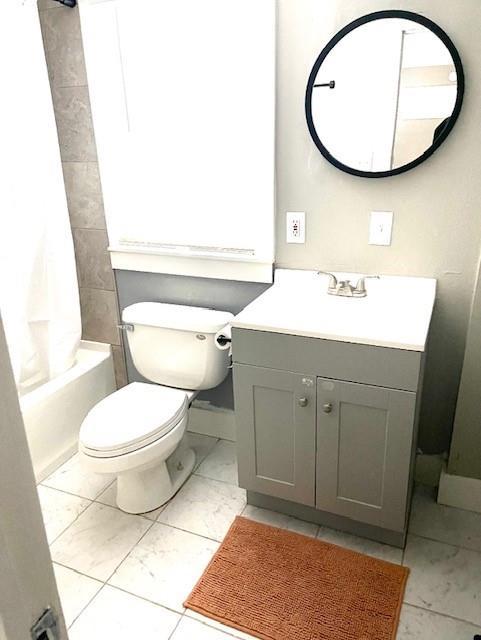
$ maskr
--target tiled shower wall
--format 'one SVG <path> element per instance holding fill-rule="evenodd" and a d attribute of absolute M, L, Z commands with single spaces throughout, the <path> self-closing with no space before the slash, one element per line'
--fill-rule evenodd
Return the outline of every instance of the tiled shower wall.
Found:
<path fill-rule="evenodd" d="M 121 342 L 122 338 L 117 328 L 118 320 L 118 311 L 115 281 L 107 249 L 108 244 L 94 133 L 92 122 L 78 10 L 65 7 L 52 0 L 39 0 L 38 4 L 47 63 L 53 99 L 71 225 L 74 242 L 81 304 L 83 339 L 109 343 L 112 345 L 117 383 L 119 387 L 126 384 L 126 370 L 124 353 Z"/>

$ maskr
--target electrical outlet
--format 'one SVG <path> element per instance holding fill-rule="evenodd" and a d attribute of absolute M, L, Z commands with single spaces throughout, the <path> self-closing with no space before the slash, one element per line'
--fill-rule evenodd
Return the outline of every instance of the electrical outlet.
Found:
<path fill-rule="evenodd" d="M 390 246 L 392 239 L 393 217 L 393 212 L 385 211 L 372 211 L 370 220 L 369 245 Z"/>
<path fill-rule="evenodd" d="M 301 244 L 305 244 L 305 212 L 287 212 L 286 217 L 286 239 L 287 243 Z"/>

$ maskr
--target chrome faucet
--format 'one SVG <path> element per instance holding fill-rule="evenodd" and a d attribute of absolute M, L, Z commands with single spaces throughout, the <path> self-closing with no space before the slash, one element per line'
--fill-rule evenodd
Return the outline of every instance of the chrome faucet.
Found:
<path fill-rule="evenodd" d="M 371 276 L 362 276 L 354 286 L 348 279 L 340 280 L 332 273 L 319 270 L 318 275 L 329 275 L 328 294 L 343 297 L 347 297 L 362 298 L 367 296 L 367 292 L 365 284 L 366 279 L 370 278 L 375 279 L 379 279 L 379 276 L 375 275 Z"/>

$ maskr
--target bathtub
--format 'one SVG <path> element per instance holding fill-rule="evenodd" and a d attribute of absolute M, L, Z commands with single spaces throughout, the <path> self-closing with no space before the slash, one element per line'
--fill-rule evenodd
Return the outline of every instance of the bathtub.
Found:
<path fill-rule="evenodd" d="M 98 402 L 116 390 L 112 355 L 110 345 L 86 341 L 82 341 L 77 356 L 75 365 L 67 372 L 23 395 L 20 399 L 20 403 L 36 479 L 39 483 L 77 450 L 79 430 L 82 422 L 88 411 Z"/>

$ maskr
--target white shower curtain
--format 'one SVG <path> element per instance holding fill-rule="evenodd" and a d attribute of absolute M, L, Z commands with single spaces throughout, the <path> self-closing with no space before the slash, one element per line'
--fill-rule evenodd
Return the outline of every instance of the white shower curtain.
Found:
<path fill-rule="evenodd" d="M 81 327 L 77 279 L 56 128 L 36 4 L 35 0 L 0 0 L 0 65 L 2 89 L 0 96 L 0 309 L 3 319 L 14 373 L 20 393 L 60 374 L 73 366 L 80 339 Z"/>

